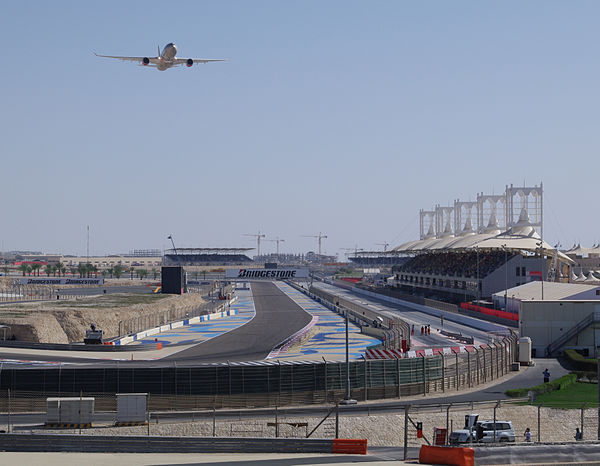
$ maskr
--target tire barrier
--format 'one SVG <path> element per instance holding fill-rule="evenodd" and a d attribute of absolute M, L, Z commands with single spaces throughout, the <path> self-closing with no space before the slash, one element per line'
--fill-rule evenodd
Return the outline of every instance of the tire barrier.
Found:
<path fill-rule="evenodd" d="M 423 445 L 420 449 L 419 458 L 419 463 L 424 464 L 446 465 L 459 466 L 474 466 L 474 448 L 467 448 L 447 447 Z"/>

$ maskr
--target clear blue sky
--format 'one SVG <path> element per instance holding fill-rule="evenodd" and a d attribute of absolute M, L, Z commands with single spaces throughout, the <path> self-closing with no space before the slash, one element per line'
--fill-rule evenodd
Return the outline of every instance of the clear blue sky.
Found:
<path fill-rule="evenodd" d="M 241 234 L 259 231 L 286 239 L 281 252 L 315 250 L 317 241 L 300 235 L 325 232 L 324 250 L 333 255 L 346 246 L 373 249 L 383 240 L 397 243 L 418 238 L 418 209 L 459 200 L 474 200 L 477 192 L 500 193 L 506 184 L 545 184 L 545 239 L 569 246 L 576 240 L 588 245 L 600 239 L 599 176 L 600 2 L 509 1 L 505 2 L 245 1 L 163 2 L 3 2 L 0 8 L 0 35 L 2 51 L 0 132 L 2 215 L 0 223 L 0 248 L 85 254 L 86 225 L 90 225 L 90 253 L 102 254 L 168 246 L 167 235 L 172 234 L 178 246 L 253 246 L 255 241 Z M 160 71 L 93 56 L 92 52 L 121 55 L 150 55 L 170 41 L 177 43 L 181 57 L 227 58 L 229 62 Z M 263 251 L 275 251 L 274 243 L 266 243 Z"/>

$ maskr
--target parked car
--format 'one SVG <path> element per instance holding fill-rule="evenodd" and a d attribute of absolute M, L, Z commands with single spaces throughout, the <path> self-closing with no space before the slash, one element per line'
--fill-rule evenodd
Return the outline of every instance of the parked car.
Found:
<path fill-rule="evenodd" d="M 449 437 L 449 442 L 452 444 L 469 443 L 474 442 L 489 443 L 494 442 L 494 431 L 495 433 L 495 442 L 515 442 L 515 433 L 511 421 L 496 420 L 495 424 L 493 420 L 478 420 L 478 415 L 465 415 L 465 428 L 453 431 Z"/>

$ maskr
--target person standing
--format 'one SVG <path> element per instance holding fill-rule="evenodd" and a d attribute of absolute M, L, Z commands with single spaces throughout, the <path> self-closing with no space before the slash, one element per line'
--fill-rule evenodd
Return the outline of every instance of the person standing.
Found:
<path fill-rule="evenodd" d="M 583 437 L 582 433 L 579 428 L 576 428 L 576 432 L 574 437 L 576 441 L 579 441 L 583 439 Z"/>
<path fill-rule="evenodd" d="M 547 367 L 543 372 L 544 382 L 544 383 L 548 383 L 550 380 L 550 373 Z"/>
<path fill-rule="evenodd" d="M 531 442 L 531 437 L 532 439 L 530 428 L 528 428 L 530 427 L 526 428 L 525 433 L 524 431 L 525 442 Z"/>

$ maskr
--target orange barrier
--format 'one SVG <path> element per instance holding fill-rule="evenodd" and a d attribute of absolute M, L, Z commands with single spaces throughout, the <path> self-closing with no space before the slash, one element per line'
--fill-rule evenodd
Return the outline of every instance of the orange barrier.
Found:
<path fill-rule="evenodd" d="M 162 342 L 158 342 L 156 345 L 156 349 L 159 350 L 161 350 L 163 346 L 163 343 Z"/>
<path fill-rule="evenodd" d="M 334 439 L 332 453 L 354 454 L 358 454 L 367 455 L 367 439 Z"/>
<path fill-rule="evenodd" d="M 462 466 L 474 466 L 474 450 L 471 448 L 449 447 L 433 446 L 423 445 L 420 450 L 419 457 L 419 463 L 443 465 Z"/>

